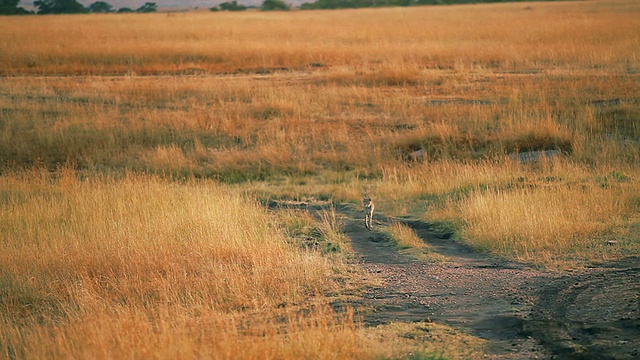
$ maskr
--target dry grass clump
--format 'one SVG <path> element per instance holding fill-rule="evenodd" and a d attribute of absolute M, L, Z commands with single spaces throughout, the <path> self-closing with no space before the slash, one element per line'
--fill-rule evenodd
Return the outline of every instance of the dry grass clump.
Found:
<path fill-rule="evenodd" d="M 397 222 L 395 222 L 384 229 L 389 235 L 394 243 L 400 248 L 402 252 L 413 255 L 419 259 L 430 262 L 441 262 L 446 260 L 445 257 L 432 251 L 431 247 L 422 239 L 408 226 Z"/>
<path fill-rule="evenodd" d="M 433 161 L 448 159 L 464 160 L 494 158 L 507 154 L 534 151 L 554 150 L 569 154 L 573 152 L 573 135 L 570 130 L 554 121 L 542 121 L 538 118 L 533 118 L 528 121 L 518 120 L 519 121 L 505 120 L 496 130 L 488 130 L 482 133 L 477 128 L 462 130 L 460 124 L 452 123 L 431 123 L 403 133 L 398 132 L 394 137 L 379 139 L 390 144 L 391 151 L 398 152 L 401 158 L 407 160 L 415 160 L 415 151 L 420 151 L 420 157 Z"/>
<path fill-rule="evenodd" d="M 353 71 L 348 68 L 338 68 L 324 76 L 319 76 L 317 82 L 324 83 L 336 84 L 344 86 L 349 86 L 384 87 L 388 86 L 392 87 L 415 86 L 428 83 L 431 79 L 415 68 L 399 65 L 386 68 L 377 68 L 366 71 L 361 70 Z"/>
<path fill-rule="evenodd" d="M 397 244 L 398 246 L 407 248 L 414 247 L 423 247 L 426 245 L 424 241 L 415 234 L 412 229 L 407 226 L 400 223 L 394 223 L 388 226 L 388 230 L 393 239 Z"/>
<path fill-rule="evenodd" d="M 0 336 L 6 346 L 2 353 L 4 357 L 33 358 L 65 357 L 90 358 L 108 357 L 121 358 L 125 357 L 140 358 L 187 358 L 211 357 L 221 359 L 262 359 L 266 356 L 282 359 L 314 358 L 327 359 L 336 354 L 346 358 L 371 358 L 375 356 L 366 346 L 365 340 L 352 318 L 339 316 L 325 308 L 304 316 L 293 314 L 253 317 L 250 322 L 238 320 L 238 316 L 226 315 L 206 310 L 195 309 L 191 312 L 164 307 L 156 310 L 130 308 L 120 309 L 96 309 L 59 324 L 49 322 L 43 325 L 35 324 L 25 328 L 4 328 Z M 282 323 L 283 318 L 289 319 Z"/>
<path fill-rule="evenodd" d="M 367 331 L 371 349 L 387 358 L 397 358 L 394 349 L 404 349 L 401 354 L 408 354 L 409 358 L 422 359 L 464 359 L 481 358 L 487 356 L 485 352 L 486 340 L 466 334 L 457 329 L 431 322 L 417 322 L 413 323 L 393 323 L 375 328 Z"/>
<path fill-rule="evenodd" d="M 278 218 L 283 224 L 285 230 L 295 242 L 299 246 L 326 254 L 333 254 L 343 257 L 348 257 L 352 251 L 350 241 L 346 235 L 342 232 L 343 223 L 332 204 L 325 204 L 325 209 L 317 211 L 319 219 L 315 218 L 310 211 L 291 208 L 287 209 L 285 203 L 284 208 L 278 208 L 276 212 Z M 296 203 L 308 205 L 306 202 L 300 203 L 293 201 L 293 207 Z M 314 202 L 313 206 L 318 206 L 317 200 L 311 200 Z"/>
<path fill-rule="evenodd" d="M 563 257 L 556 254 L 565 254 L 593 245 L 593 236 L 604 231 L 613 224 L 619 223 L 629 211 L 625 195 L 613 190 L 592 186 L 587 186 L 576 189 L 555 186 L 529 189 L 525 188 L 506 192 L 475 192 L 458 204 L 465 225 L 464 235 L 470 243 L 482 248 L 488 248 L 500 254 L 531 262 L 541 261 L 541 255 L 548 258 Z"/>
<path fill-rule="evenodd" d="M 640 118 L 640 107 L 634 106 L 630 104 L 618 104 L 616 105 L 605 106 L 597 110 L 597 123 L 603 133 L 616 137 L 623 140 L 637 141 L 640 137 L 640 121 L 637 120 Z M 614 99 L 614 102 L 620 102 Z"/>
<path fill-rule="evenodd" d="M 633 229 L 637 227 L 639 218 L 637 169 L 632 168 L 622 171 L 603 169 L 595 173 L 587 168 L 564 163 L 560 160 L 543 160 L 548 166 L 536 163 L 537 173 L 534 177 L 520 166 L 502 165 L 509 170 L 485 167 L 495 175 L 493 179 L 476 175 L 472 178 L 460 177 L 461 173 L 452 173 L 451 181 L 460 185 L 433 197 L 431 208 L 425 215 L 429 219 L 441 221 L 452 221 L 461 231 L 461 238 L 480 249 L 503 256 L 551 267 L 580 266 L 585 263 L 595 262 L 629 256 L 640 252 L 640 240 Z M 614 240 L 615 246 L 609 246 L 609 240 Z"/>
<path fill-rule="evenodd" d="M 154 177 L 130 175 L 119 178 L 97 178 L 81 180 L 69 169 L 62 169 L 54 179 L 41 171 L 1 176 L 0 230 L 4 250 L 0 256 L 0 306 L 4 309 L 0 318 L 0 338 L 5 346 L 1 351 L 8 357 L 108 356 L 173 357 L 213 356 L 223 358 L 253 358 L 271 354 L 277 358 L 324 357 L 329 349 L 353 358 L 361 353 L 354 320 L 348 313 L 342 317 L 323 307 L 323 292 L 337 289 L 333 265 L 319 254 L 293 246 L 263 209 L 235 192 L 211 182 L 174 183 Z M 308 306 L 315 309 L 307 317 L 297 311 Z"/>

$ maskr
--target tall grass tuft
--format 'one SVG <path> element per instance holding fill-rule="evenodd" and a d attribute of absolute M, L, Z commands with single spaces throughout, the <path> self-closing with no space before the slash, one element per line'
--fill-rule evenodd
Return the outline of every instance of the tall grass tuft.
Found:
<path fill-rule="evenodd" d="M 512 178 L 501 178 L 497 172 L 495 181 L 481 182 L 475 180 L 456 191 L 446 193 L 435 201 L 433 206 L 425 216 L 436 221 L 451 221 L 458 226 L 464 241 L 482 250 L 506 257 L 550 267 L 579 266 L 583 264 L 629 256 L 637 253 L 640 248 L 640 240 L 633 230 L 639 222 L 638 192 L 637 171 L 621 172 L 603 168 L 598 176 L 583 167 L 555 162 L 555 166 L 539 169 L 539 175 L 535 177 L 523 173 Z M 607 246 L 612 239 L 617 246 Z"/>
<path fill-rule="evenodd" d="M 2 245 L 0 276 L 0 336 L 3 355 L 33 358 L 66 356 L 81 357 L 109 356 L 174 357 L 213 356 L 223 358 L 254 358 L 270 353 L 279 358 L 316 357 L 331 348 L 350 357 L 358 351 L 355 320 L 351 317 L 340 318 L 323 306 L 322 292 L 337 289 L 331 274 L 332 264 L 320 255 L 293 246 L 265 210 L 237 192 L 208 181 L 171 182 L 157 177 L 140 175 L 79 179 L 71 169 L 61 169 L 55 178 L 40 170 L 0 176 L 0 241 Z M 304 318 L 296 309 L 310 306 L 316 310 Z"/>

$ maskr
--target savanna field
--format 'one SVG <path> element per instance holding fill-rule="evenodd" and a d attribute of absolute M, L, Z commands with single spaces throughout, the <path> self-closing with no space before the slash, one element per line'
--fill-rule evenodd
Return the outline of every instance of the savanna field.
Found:
<path fill-rule="evenodd" d="M 640 1 L 539 2 L 322 11 L 259 12 L 211 12 L 0 17 L 0 358 L 141 358 L 290 359 L 469 358 L 468 348 L 481 349 L 483 341 L 431 322 L 429 339 L 415 340 L 407 323 L 365 328 L 354 309 L 331 306 L 358 296 L 363 288 L 379 280 L 358 268 L 338 215 L 329 210 L 315 216 L 301 210 L 269 209 L 273 202 L 324 202 L 359 206 L 363 193 L 374 197 L 377 211 L 391 217 L 412 217 L 454 233 L 452 239 L 480 251 L 552 271 L 574 270 L 640 255 Z M 384 230 L 405 247 L 422 247 L 412 230 L 395 223 Z"/>

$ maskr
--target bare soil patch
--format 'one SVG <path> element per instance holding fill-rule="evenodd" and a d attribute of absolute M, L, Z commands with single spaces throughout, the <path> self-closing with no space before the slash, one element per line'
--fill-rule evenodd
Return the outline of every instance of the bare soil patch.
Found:
<path fill-rule="evenodd" d="M 640 259 L 633 258 L 588 269 L 579 273 L 556 273 L 541 271 L 527 265 L 490 256 L 476 251 L 453 240 L 451 234 L 438 232 L 428 223 L 411 219 L 393 219 L 378 215 L 375 220 L 377 226 L 399 221 L 410 227 L 439 254 L 445 256 L 447 260 L 440 263 L 428 263 L 400 253 L 383 232 L 365 229 L 362 210 L 350 205 L 338 205 L 336 209 L 344 218 L 344 231 L 358 255 L 358 265 L 382 278 L 383 286 L 367 289 L 363 297 L 351 305 L 360 308 L 365 325 L 372 326 L 394 322 L 406 322 L 431 321 L 448 325 L 487 340 L 486 357 L 500 359 L 562 358 L 581 359 L 633 359 L 638 357 L 640 346 Z"/>

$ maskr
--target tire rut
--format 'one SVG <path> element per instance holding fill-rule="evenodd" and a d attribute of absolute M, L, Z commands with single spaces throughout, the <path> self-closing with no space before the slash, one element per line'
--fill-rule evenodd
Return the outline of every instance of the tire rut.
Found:
<path fill-rule="evenodd" d="M 344 233 L 351 239 L 353 249 L 359 256 L 359 265 L 382 278 L 383 286 L 367 289 L 360 305 L 373 310 L 362 313 L 364 324 L 372 326 L 394 322 L 433 321 L 451 326 L 488 340 L 487 357 L 492 358 L 527 359 L 547 356 L 546 350 L 526 331 L 524 325 L 535 302 L 532 294 L 550 275 L 517 263 L 507 261 L 476 252 L 464 244 L 458 244 L 449 234 L 436 232 L 430 224 L 417 220 L 393 219 L 379 215 L 375 217 L 377 226 L 400 222 L 408 226 L 436 252 L 448 259 L 445 263 L 430 264 L 400 253 L 382 232 L 367 230 L 359 218 L 360 212 L 349 206 L 339 206 L 335 209 L 345 217 Z"/>
<path fill-rule="evenodd" d="M 438 232 L 428 223 L 413 219 L 391 218 L 376 213 L 372 232 L 365 228 L 362 210 L 350 204 L 326 204 L 304 203 L 291 206 L 273 202 L 268 204 L 269 208 L 286 207 L 309 211 L 316 215 L 332 207 L 344 219 L 343 231 L 350 240 L 358 258 L 357 265 L 382 279 L 382 286 L 365 289 L 362 298 L 349 304 L 358 310 L 366 327 L 395 322 L 432 321 L 448 325 L 487 340 L 485 359 L 637 359 L 640 355 L 640 257 L 631 257 L 575 273 L 555 273 L 540 271 L 527 265 L 490 256 L 455 241 L 449 233 Z M 386 235 L 376 229 L 398 221 L 408 226 L 437 253 L 448 259 L 444 262 L 427 263 L 399 252 Z"/>

